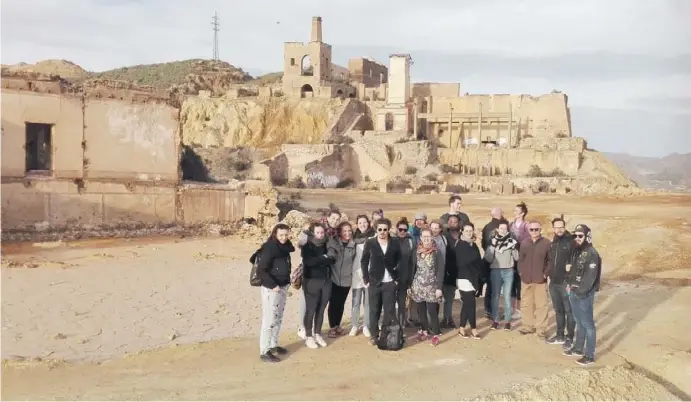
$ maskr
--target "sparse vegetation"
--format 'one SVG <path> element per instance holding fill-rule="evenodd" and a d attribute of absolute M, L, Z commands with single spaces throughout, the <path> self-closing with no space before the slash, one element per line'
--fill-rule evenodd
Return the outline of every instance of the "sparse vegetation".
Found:
<path fill-rule="evenodd" d="M 278 217 L 279 221 L 284 219 L 288 212 L 292 210 L 296 210 L 305 213 L 308 211 L 300 204 L 299 200 L 302 199 L 302 195 L 298 192 L 294 192 L 287 196 L 280 196 L 275 206 L 279 209 L 279 213 Z"/>
<path fill-rule="evenodd" d="M 550 171 L 544 171 L 537 165 L 531 165 L 530 169 L 525 176 L 530 177 L 563 177 L 567 175 L 558 167 L 557 167 Z"/>
<path fill-rule="evenodd" d="M 411 182 L 408 178 L 398 177 L 393 180 L 388 182 L 386 186 L 387 192 L 394 193 L 404 193 L 409 187 L 410 189 Z"/>
<path fill-rule="evenodd" d="M 460 194 L 468 192 L 467 188 L 461 185 L 449 184 L 446 187 L 446 191 L 449 192 L 456 194 Z"/>
<path fill-rule="evenodd" d="M 557 132 L 555 136 L 557 138 L 567 138 L 569 137 L 567 133 L 566 133 L 562 130 L 561 130 Z"/>
<path fill-rule="evenodd" d="M 443 164 L 439 166 L 439 167 L 442 172 L 448 174 L 455 174 L 460 173 L 460 168 L 456 166 L 452 166 L 447 164 Z"/>
<path fill-rule="evenodd" d="M 437 181 L 438 179 L 438 175 L 435 173 L 428 173 L 424 178 L 429 181 Z"/>
<path fill-rule="evenodd" d="M 285 187 L 292 188 L 303 189 L 307 187 L 302 177 L 303 176 L 298 175 L 293 178 L 289 180 L 288 181 L 285 185 Z"/>

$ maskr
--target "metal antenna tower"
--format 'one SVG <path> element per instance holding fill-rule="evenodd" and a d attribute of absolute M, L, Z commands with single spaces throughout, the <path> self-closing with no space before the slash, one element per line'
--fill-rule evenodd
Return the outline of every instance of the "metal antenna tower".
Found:
<path fill-rule="evenodd" d="M 214 14 L 212 18 L 212 22 L 211 23 L 214 34 L 213 39 L 213 60 L 217 61 L 219 60 L 218 37 L 218 33 L 220 29 L 220 25 L 219 18 L 216 11 L 214 11 Z"/>

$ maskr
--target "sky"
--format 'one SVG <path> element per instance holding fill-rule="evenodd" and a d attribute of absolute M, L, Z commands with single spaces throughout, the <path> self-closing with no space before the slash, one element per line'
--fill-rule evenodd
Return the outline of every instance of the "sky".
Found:
<path fill-rule="evenodd" d="M 219 48 L 220 58 L 255 75 L 282 70 L 283 41 L 309 41 L 312 15 L 323 17 L 323 40 L 333 46 L 333 62 L 346 66 L 349 57 L 369 56 L 385 64 L 390 53 L 410 53 L 414 61 L 411 72 L 413 81 L 460 82 L 462 93 L 523 93 L 537 95 L 559 90 L 569 95 L 573 134 L 587 139 L 590 147 L 600 151 L 659 157 L 674 152 L 691 153 L 691 0 L 437 0 L 425 3 L 418 0 L 294 0 L 288 1 L 270 0 L 234 1 L 209 0 L 3 0 L 1 14 L 1 63 L 35 62 L 44 59 L 67 59 L 95 72 L 123 66 L 196 58 L 211 58 L 213 38 L 211 18 L 215 10 L 220 17 Z"/>

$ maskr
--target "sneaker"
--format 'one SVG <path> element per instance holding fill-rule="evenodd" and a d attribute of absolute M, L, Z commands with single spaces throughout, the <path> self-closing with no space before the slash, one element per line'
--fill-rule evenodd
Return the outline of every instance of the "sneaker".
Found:
<path fill-rule="evenodd" d="M 504 330 L 507 331 L 511 331 L 511 323 L 506 323 L 504 327 Z"/>
<path fill-rule="evenodd" d="M 564 345 L 565 343 L 565 339 L 562 337 L 556 336 L 546 341 L 546 343 L 554 345 Z"/>
<path fill-rule="evenodd" d="M 418 330 L 417 334 L 420 341 L 425 341 L 428 339 L 428 335 L 425 331 L 421 330 Z"/>
<path fill-rule="evenodd" d="M 519 329 L 519 333 L 522 335 L 527 335 L 536 333 L 536 331 L 535 329 L 525 328 L 526 327 Z"/>
<path fill-rule="evenodd" d="M 315 334 L 314 337 L 315 342 L 321 347 L 325 347 L 327 346 L 327 342 L 323 339 L 321 335 L 317 334 Z"/>
<path fill-rule="evenodd" d="M 567 349 L 569 350 L 564 350 L 563 353 L 566 356 L 570 356 L 568 357 L 575 356 L 583 356 L 583 352 L 577 350 L 571 349 Z"/>
<path fill-rule="evenodd" d="M 513 313 L 512 315 L 512 319 L 515 320 L 516 320 L 520 319 L 522 315 L 521 314 L 520 310 L 516 309 Z"/>
<path fill-rule="evenodd" d="M 585 366 L 593 364 L 595 361 L 593 358 L 585 356 L 584 356 L 575 362 L 578 364 L 582 366 Z"/>
<path fill-rule="evenodd" d="M 309 348 L 312 349 L 316 349 L 320 346 L 316 343 L 315 338 L 311 337 L 307 337 L 305 341 L 305 345 Z"/>
<path fill-rule="evenodd" d="M 305 340 L 306 340 L 306 332 L 304 328 L 299 328 L 297 334 L 300 339 Z"/>
<path fill-rule="evenodd" d="M 354 326 L 350 329 L 349 336 L 353 337 L 358 335 L 359 329 L 358 331 L 358 327 Z"/>
<path fill-rule="evenodd" d="M 363 328 L 362 332 L 365 337 L 371 338 L 371 334 L 369 329 L 367 327 L 363 327 Z"/>
<path fill-rule="evenodd" d="M 491 326 L 492 331 L 493 330 L 497 330 L 499 326 L 499 323 L 495 321 L 494 321 Z"/>
<path fill-rule="evenodd" d="M 439 345 L 440 341 L 440 337 L 438 335 L 434 335 L 433 337 L 432 335 L 431 343 L 434 347 L 435 346 Z"/>
<path fill-rule="evenodd" d="M 260 355 L 260 360 L 264 362 L 271 363 L 276 363 L 282 361 L 270 351 L 267 352 L 267 353 Z"/>
<path fill-rule="evenodd" d="M 563 349 L 568 350 L 572 348 L 573 346 L 573 341 L 569 339 L 566 339 L 563 345 Z"/>
<path fill-rule="evenodd" d="M 270 349 L 270 351 L 272 354 L 279 355 L 284 355 L 288 354 L 288 350 L 282 347 L 278 346 L 275 347 Z"/>

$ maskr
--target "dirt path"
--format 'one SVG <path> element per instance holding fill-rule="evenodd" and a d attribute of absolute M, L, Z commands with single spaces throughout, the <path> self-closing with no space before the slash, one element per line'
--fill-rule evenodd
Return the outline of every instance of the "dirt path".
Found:
<path fill-rule="evenodd" d="M 292 352 L 288 360 L 275 366 L 259 363 L 256 336 L 259 326 L 259 302 L 255 289 L 248 286 L 247 258 L 256 245 L 235 238 L 56 244 L 31 248 L 3 245 L 2 314 L 3 399 L 451 399 L 481 397 L 489 399 L 690 399 L 691 391 L 691 322 L 685 320 L 691 300 L 691 262 L 683 250 L 691 250 L 688 226 L 689 199 L 665 198 L 611 200 L 546 197 L 527 199 L 532 215 L 545 219 L 568 208 L 573 224 L 582 220 L 594 227 L 597 245 L 604 257 L 606 283 L 597 298 L 598 362 L 596 369 L 569 371 L 575 364 L 560 354 L 559 348 L 543 344 L 536 339 L 502 331 L 489 333 L 485 319 L 479 321 L 486 338 L 480 341 L 463 340 L 448 333 L 437 349 L 424 344 L 412 345 L 399 353 L 385 353 L 368 346 L 363 337 L 338 339 L 329 348 L 314 351 L 305 349 L 294 336 L 298 313 L 297 294 L 289 299 L 282 338 Z M 389 214 L 426 210 L 430 216 L 442 213 L 444 197 L 376 194 L 378 201 Z M 490 207 L 499 204 L 509 211 L 517 198 L 467 197 L 468 212 L 479 223 Z M 339 192 L 340 207 L 350 214 L 371 210 L 371 193 Z M 323 207 L 335 195 L 328 192 L 305 192 L 301 200 L 307 208 Z"/>

